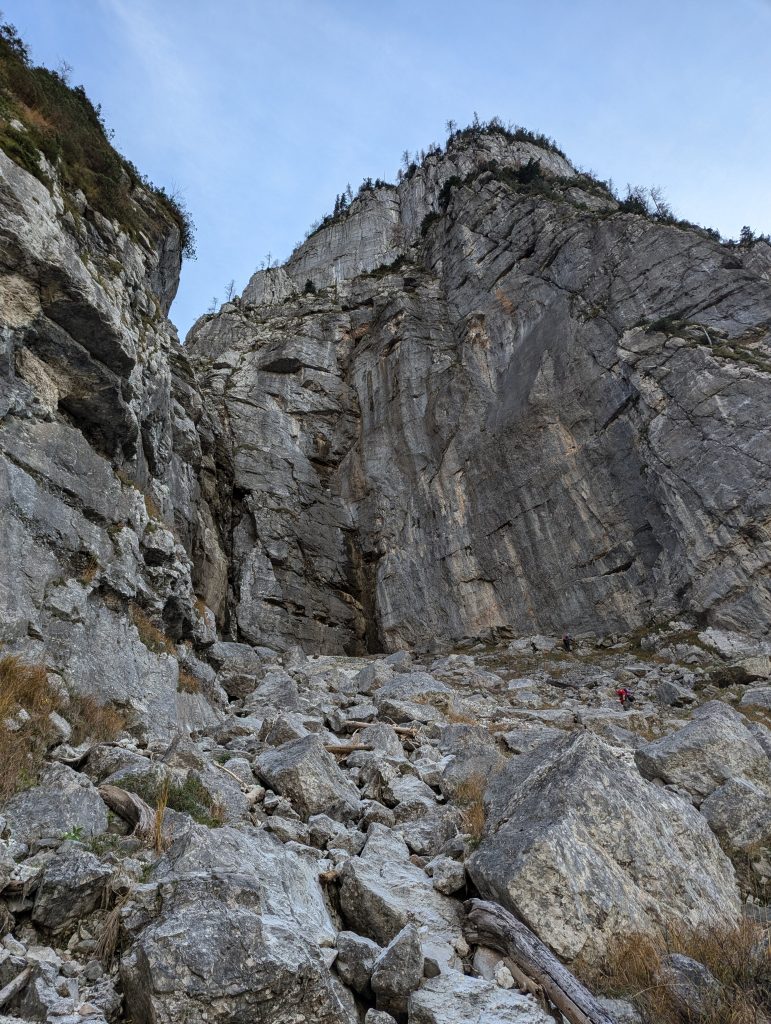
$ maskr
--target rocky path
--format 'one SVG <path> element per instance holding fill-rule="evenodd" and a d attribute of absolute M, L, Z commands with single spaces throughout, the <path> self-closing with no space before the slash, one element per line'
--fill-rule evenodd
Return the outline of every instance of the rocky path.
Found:
<path fill-rule="evenodd" d="M 207 731 L 161 740 L 141 721 L 114 743 L 55 746 L 37 786 L 18 792 L 0 810 L 0 989 L 21 978 L 0 1019 L 181 1024 L 185 1021 L 344 1022 L 431 1024 L 551 1021 L 534 996 L 519 990 L 500 953 L 469 945 L 463 935 L 463 901 L 473 894 L 491 898 L 516 912 L 567 964 L 600 961 L 619 934 L 650 933 L 673 921 L 704 927 L 736 920 L 741 911 L 762 921 L 769 883 L 771 702 L 769 650 L 740 636 L 676 624 L 650 635 L 579 642 L 569 654 L 545 636 L 421 661 L 404 651 L 381 658 L 307 657 L 297 649 L 284 655 L 235 643 L 213 643 L 206 656 L 230 704 Z M 104 803 L 110 786 L 139 796 L 152 808 L 153 827 L 138 835 Z M 639 1020 L 632 1005 L 610 1000 L 604 1005 L 619 1020 Z M 614 694 L 623 685 L 635 693 L 634 705 L 624 710 Z"/>

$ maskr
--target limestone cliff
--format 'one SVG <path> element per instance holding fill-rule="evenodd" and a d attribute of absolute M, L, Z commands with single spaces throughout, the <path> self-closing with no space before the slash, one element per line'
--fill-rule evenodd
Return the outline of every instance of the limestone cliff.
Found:
<path fill-rule="evenodd" d="M 558 152 L 496 132 L 459 132 L 444 152 L 433 152 L 398 185 L 363 190 L 346 211 L 309 237 L 284 266 L 256 273 L 240 298 L 198 321 L 186 342 L 205 389 L 226 427 L 242 511 L 232 537 L 235 620 L 240 636 L 281 649 L 299 639 L 307 649 L 350 650 L 445 645 L 462 638 L 539 631 L 629 629 L 682 611 L 723 626 L 767 633 L 770 623 L 771 247 L 726 245 L 696 227 L 626 212 L 602 184 L 576 172 Z"/>
<path fill-rule="evenodd" d="M 722 245 L 706 232 L 632 213 L 540 139 L 496 130 L 461 132 L 393 187 L 371 187 L 313 234 L 285 266 L 254 276 L 241 299 L 198 321 L 185 351 L 168 320 L 187 228 L 178 208 L 115 153 L 86 95 L 25 60 L 22 42 L 0 28 L 0 1020 L 98 1024 L 316 1020 L 330 1024 L 550 1023 L 528 977 L 532 961 L 502 960 L 463 908 L 473 891 L 506 907 L 612 1001 L 575 987 L 592 1020 L 682 1019 L 683 990 L 689 1017 L 759 1020 L 767 1007 L 771 678 L 768 584 L 771 248 Z M 302 652 L 441 645 L 469 636 L 497 639 L 514 630 L 532 635 L 436 657 L 401 650 L 380 658 Z M 683 611 L 692 615 L 643 632 L 560 641 L 532 629 L 606 631 Z M 641 974 L 628 973 L 623 948 L 643 949 Z M 754 633 L 694 628 L 694 617 Z"/>
<path fill-rule="evenodd" d="M 227 453 L 221 452 L 216 468 L 218 436 L 167 312 L 176 291 L 181 261 L 181 227 L 163 195 L 130 174 L 111 149 L 83 94 L 69 90 L 61 80 L 14 57 L 2 37 L 2 84 L 35 75 L 78 110 L 95 162 L 99 144 L 115 162 L 114 215 L 106 215 L 97 189 L 88 197 L 68 179 L 66 153 L 52 164 L 36 146 L 35 126 L 8 114 L 14 91 L 4 88 L 0 159 L 0 643 L 60 675 L 65 684 L 136 713 L 150 731 L 169 734 L 179 724 L 211 720 L 213 713 L 203 694 L 178 692 L 179 671 L 174 642 L 214 636 L 214 612 L 225 606 L 227 562 L 219 525 L 228 521 Z M 79 168 L 84 184 L 97 180 L 95 165 Z"/>

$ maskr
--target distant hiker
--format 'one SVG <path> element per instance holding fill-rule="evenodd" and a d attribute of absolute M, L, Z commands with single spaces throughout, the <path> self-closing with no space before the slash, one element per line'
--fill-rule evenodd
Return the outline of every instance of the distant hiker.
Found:
<path fill-rule="evenodd" d="M 632 692 L 627 687 L 621 687 L 616 690 L 616 694 L 623 708 L 626 709 L 627 703 L 632 704 L 635 698 Z"/>
<path fill-rule="evenodd" d="M 571 652 L 574 641 L 571 635 L 566 632 L 562 637 L 562 645 L 565 651 L 569 653 Z"/>
<path fill-rule="evenodd" d="M 532 651 L 534 654 L 538 653 L 538 648 L 535 642 L 531 640 L 531 645 Z"/>

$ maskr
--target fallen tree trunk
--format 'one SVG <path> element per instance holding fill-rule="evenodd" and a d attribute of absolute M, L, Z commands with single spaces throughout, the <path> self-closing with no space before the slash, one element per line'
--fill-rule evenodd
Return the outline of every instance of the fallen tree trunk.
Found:
<path fill-rule="evenodd" d="M 373 722 L 356 721 L 350 720 L 344 723 L 343 728 L 347 731 L 356 731 L 365 729 L 374 724 Z M 414 737 L 417 731 L 412 727 L 392 725 L 392 727 L 397 734 L 401 736 Z"/>
<path fill-rule="evenodd" d="M 347 755 L 356 751 L 372 751 L 373 747 L 367 744 L 353 743 L 335 745 L 329 744 L 324 746 L 326 751 L 336 755 Z"/>
<path fill-rule="evenodd" d="M 98 791 L 103 800 L 112 811 L 131 825 L 135 834 L 144 839 L 149 839 L 154 835 L 156 823 L 156 811 L 138 796 L 116 786 L 106 784 L 99 787 Z"/>
<path fill-rule="evenodd" d="M 32 967 L 26 967 L 19 974 L 0 990 L 0 1009 L 6 1005 L 14 996 L 24 988 L 30 979 L 32 974 Z"/>
<path fill-rule="evenodd" d="M 464 904 L 467 916 L 464 926 L 464 935 L 469 943 L 491 947 L 510 957 L 523 973 L 537 983 L 549 999 L 571 1024 L 617 1024 L 614 1020 L 598 1003 L 592 994 L 555 956 L 549 949 L 530 929 L 502 907 L 494 903 L 473 898 Z"/>

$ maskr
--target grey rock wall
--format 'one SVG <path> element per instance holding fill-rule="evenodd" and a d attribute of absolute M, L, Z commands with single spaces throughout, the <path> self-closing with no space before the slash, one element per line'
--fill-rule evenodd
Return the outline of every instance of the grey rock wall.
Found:
<path fill-rule="evenodd" d="M 225 621 L 228 570 L 221 524 L 228 521 L 229 492 L 227 452 L 217 452 L 219 434 L 166 314 L 176 289 L 180 265 L 179 230 L 169 227 L 159 242 L 130 236 L 89 208 L 84 198 L 50 190 L 0 152 L 0 637 L 6 650 L 46 664 L 67 686 L 122 706 L 150 732 L 171 734 L 180 722 L 190 727 L 212 720 L 213 710 L 202 696 L 179 692 L 175 644 L 205 630 L 204 602 Z M 151 206 L 154 198 L 147 192 L 136 199 Z"/>
<path fill-rule="evenodd" d="M 363 193 L 347 214 L 311 237 L 283 267 L 256 274 L 239 301 L 196 323 L 186 345 L 232 442 L 236 489 L 244 495 L 244 511 L 233 537 L 233 577 L 237 624 L 244 637 L 281 648 L 296 642 L 331 651 L 445 645 L 466 637 L 518 633 L 630 629 L 686 610 L 715 625 L 767 633 L 771 617 L 769 586 L 771 302 L 770 247 L 730 248 L 697 231 L 621 212 L 612 198 L 552 152 L 487 139 L 432 156 L 398 187 Z M 550 176 L 540 191 L 518 187 L 507 173 L 536 155 Z M 320 294 L 301 294 L 309 278 Z"/>

